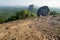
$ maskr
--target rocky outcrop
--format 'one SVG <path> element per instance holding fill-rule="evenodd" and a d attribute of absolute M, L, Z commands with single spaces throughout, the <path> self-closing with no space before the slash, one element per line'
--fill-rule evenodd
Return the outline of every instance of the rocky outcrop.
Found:
<path fill-rule="evenodd" d="M 54 17 L 50 16 L 44 16 L 46 17 L 43 16 L 41 17 L 39 17 L 35 18 L 37 17 L 33 18 L 28 18 L 23 20 L 19 20 L 8 22 L 9 23 L 0 24 L 0 40 L 60 40 L 60 21 L 57 20 L 60 19 L 60 15 L 58 18 L 58 16 Z"/>
<path fill-rule="evenodd" d="M 49 14 L 50 10 L 48 7 L 49 6 L 42 6 L 44 7 L 40 7 L 37 12 L 37 16 L 41 16 L 39 15 L 45 16 Z"/>
<path fill-rule="evenodd" d="M 34 5 L 29 5 L 28 11 L 29 10 L 31 12 L 33 12 Z"/>

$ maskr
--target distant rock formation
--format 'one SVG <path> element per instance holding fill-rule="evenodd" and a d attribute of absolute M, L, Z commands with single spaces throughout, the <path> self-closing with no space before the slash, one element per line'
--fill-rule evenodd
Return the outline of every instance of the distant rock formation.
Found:
<path fill-rule="evenodd" d="M 31 12 L 33 12 L 34 6 L 35 5 L 29 5 L 28 11 L 29 10 Z"/>
<path fill-rule="evenodd" d="M 42 6 L 44 7 L 40 7 L 37 12 L 37 16 L 39 17 L 40 15 L 45 16 L 47 16 L 49 14 L 50 10 L 48 7 L 49 6 Z"/>

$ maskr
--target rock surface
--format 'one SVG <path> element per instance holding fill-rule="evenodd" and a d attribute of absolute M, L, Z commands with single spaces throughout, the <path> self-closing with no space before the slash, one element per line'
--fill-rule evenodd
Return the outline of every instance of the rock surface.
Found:
<path fill-rule="evenodd" d="M 41 16 L 39 15 L 45 16 L 49 14 L 50 10 L 48 7 L 49 6 L 42 6 L 44 7 L 40 7 L 37 12 L 37 16 Z"/>
<path fill-rule="evenodd" d="M 24 20 L 18 20 L 6 23 L 2 24 L 0 24 L 0 40 L 60 40 L 60 20 L 57 19 L 60 19 L 60 15 L 58 18 L 58 16 L 54 17 L 50 16 L 44 16 L 46 17 L 42 17 L 32 18 L 28 18 Z"/>
<path fill-rule="evenodd" d="M 34 6 L 35 5 L 29 5 L 28 11 L 29 10 L 31 12 L 33 12 Z"/>

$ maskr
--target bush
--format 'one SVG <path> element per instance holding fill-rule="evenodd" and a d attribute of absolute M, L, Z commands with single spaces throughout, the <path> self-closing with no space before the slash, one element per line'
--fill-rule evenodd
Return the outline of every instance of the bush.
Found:
<path fill-rule="evenodd" d="M 6 23 L 7 22 L 16 20 L 16 16 L 12 16 L 8 18 L 0 18 L 0 25 L 2 23 Z"/>
<path fill-rule="evenodd" d="M 37 15 L 33 13 L 32 12 L 31 17 L 36 17 Z"/>
<path fill-rule="evenodd" d="M 0 18 L 0 24 L 3 23 L 5 23 L 6 18 L 5 20 L 5 18 Z"/>
<path fill-rule="evenodd" d="M 12 16 L 6 20 L 7 22 L 16 20 L 16 16 Z"/>
<path fill-rule="evenodd" d="M 50 11 L 50 15 L 56 15 L 59 14 L 54 11 L 52 11 L 51 13 Z"/>
<path fill-rule="evenodd" d="M 16 19 L 25 19 L 27 17 L 36 16 L 28 10 L 23 10 L 19 12 L 16 12 L 15 16 L 16 14 Z"/>

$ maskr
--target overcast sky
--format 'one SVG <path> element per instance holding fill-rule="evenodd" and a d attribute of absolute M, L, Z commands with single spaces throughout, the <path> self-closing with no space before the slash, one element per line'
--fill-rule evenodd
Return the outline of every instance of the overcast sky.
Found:
<path fill-rule="evenodd" d="M 37 6 L 42 6 L 46 5 L 50 7 L 60 7 L 60 0 L 0 0 L 0 6 L 27 6 L 31 4 L 33 4 Z"/>

